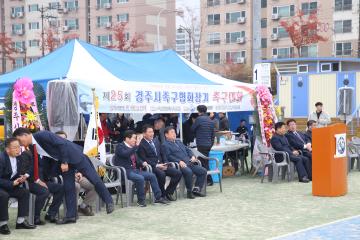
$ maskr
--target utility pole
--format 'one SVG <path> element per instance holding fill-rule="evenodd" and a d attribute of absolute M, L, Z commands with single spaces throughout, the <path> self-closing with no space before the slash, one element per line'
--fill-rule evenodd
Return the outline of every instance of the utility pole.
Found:
<path fill-rule="evenodd" d="M 38 10 L 41 14 L 41 35 L 42 47 L 41 45 L 42 51 L 42 56 L 46 55 L 45 54 L 45 40 L 44 23 L 44 19 L 54 19 L 58 18 L 50 15 L 46 15 L 44 14 L 51 10 L 56 10 L 59 12 L 57 13 L 62 13 L 63 9 L 61 9 L 59 3 L 56 8 L 50 7 L 45 7 L 42 5 Z"/>
<path fill-rule="evenodd" d="M 357 57 L 360 58 L 360 2 L 357 7 L 358 9 L 358 25 L 359 23 L 358 28 L 358 46 L 357 53 Z"/>

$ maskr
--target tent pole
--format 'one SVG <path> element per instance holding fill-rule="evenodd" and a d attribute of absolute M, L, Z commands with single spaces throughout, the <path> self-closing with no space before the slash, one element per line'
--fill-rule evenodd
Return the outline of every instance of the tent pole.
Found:
<path fill-rule="evenodd" d="M 179 121 L 180 129 L 180 139 L 183 143 L 183 125 L 182 127 L 183 121 L 183 115 L 184 114 L 180 113 Z"/>

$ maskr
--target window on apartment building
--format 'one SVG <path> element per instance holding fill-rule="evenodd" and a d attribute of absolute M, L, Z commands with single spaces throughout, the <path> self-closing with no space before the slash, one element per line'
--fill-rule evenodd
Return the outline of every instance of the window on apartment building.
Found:
<path fill-rule="evenodd" d="M 312 45 L 308 46 L 302 46 L 300 49 L 300 56 L 303 57 L 317 57 L 318 54 L 317 45 Z"/>
<path fill-rule="evenodd" d="M 228 4 L 237 3 L 240 1 L 238 0 L 226 0 L 225 3 Z"/>
<path fill-rule="evenodd" d="M 100 16 L 98 17 L 97 18 L 97 26 L 100 27 L 107 27 L 110 22 L 111 24 L 112 18 L 112 16 Z"/>
<path fill-rule="evenodd" d="M 31 4 L 29 5 L 28 6 L 28 12 L 35 12 L 39 10 L 39 5 L 37 4 Z"/>
<path fill-rule="evenodd" d="M 176 40 L 176 44 L 185 44 L 185 39 L 181 40 Z"/>
<path fill-rule="evenodd" d="M 64 3 L 64 7 L 68 10 L 70 11 L 77 10 L 78 8 L 78 1 L 65 1 Z"/>
<path fill-rule="evenodd" d="M 240 31 L 242 32 L 236 32 L 226 33 L 226 43 L 237 43 L 237 39 L 241 37 L 244 37 L 245 39 L 245 31 Z"/>
<path fill-rule="evenodd" d="M 40 29 L 39 24 L 39 22 L 32 22 L 28 23 L 28 26 L 29 30 L 36 30 Z"/>
<path fill-rule="evenodd" d="M 308 15 L 314 11 L 318 10 L 317 9 L 317 2 L 315 1 L 313 2 L 309 2 L 303 3 L 301 4 L 301 8 L 302 12 L 306 15 Z"/>
<path fill-rule="evenodd" d="M 262 18 L 261 21 L 261 28 L 267 28 L 267 18 Z"/>
<path fill-rule="evenodd" d="M 23 34 L 24 33 L 25 25 L 23 24 L 13 24 L 12 27 L 12 34 L 21 34 L 19 33 Z"/>
<path fill-rule="evenodd" d="M 216 6 L 220 5 L 220 0 L 207 0 L 207 6 L 209 7 Z"/>
<path fill-rule="evenodd" d="M 352 0 L 335 0 L 335 11 L 339 11 L 352 10 Z"/>
<path fill-rule="evenodd" d="M 209 14 L 208 17 L 208 25 L 219 25 L 220 23 L 220 14 Z"/>
<path fill-rule="evenodd" d="M 29 40 L 29 44 L 28 42 L 29 46 L 30 47 L 39 47 L 40 43 L 40 41 L 36 39 Z"/>
<path fill-rule="evenodd" d="M 117 0 L 117 3 L 124 4 L 124 3 L 128 3 L 130 1 L 128 0 Z"/>
<path fill-rule="evenodd" d="M 335 50 L 336 56 L 351 56 L 352 52 L 352 46 L 351 42 L 339 42 L 341 43 L 336 43 L 335 46 Z"/>
<path fill-rule="evenodd" d="M 13 48 L 17 50 L 18 52 L 22 52 L 25 48 L 25 42 L 23 41 L 15 41 L 17 42 L 13 42 Z"/>
<path fill-rule="evenodd" d="M 98 40 L 98 46 L 104 47 L 108 46 L 112 44 L 112 36 L 111 34 L 109 35 L 101 35 L 97 36 Z"/>
<path fill-rule="evenodd" d="M 12 16 L 14 13 L 15 15 L 19 13 L 24 13 L 24 7 L 13 7 L 11 8 L 11 12 Z"/>
<path fill-rule="evenodd" d="M 267 8 L 267 0 L 261 0 L 261 8 Z"/>
<path fill-rule="evenodd" d="M 335 21 L 334 24 L 334 32 L 337 33 L 348 33 L 352 32 L 352 20 L 342 20 L 338 21 Z"/>
<path fill-rule="evenodd" d="M 79 29 L 79 23 L 78 19 L 69 19 L 64 21 L 65 23 L 64 25 L 68 27 L 69 30 L 72 30 Z"/>
<path fill-rule="evenodd" d="M 127 13 L 123 13 L 125 14 L 118 14 L 117 17 L 117 21 L 120 22 L 124 22 L 122 23 L 126 22 L 129 22 L 129 14 Z"/>
<path fill-rule="evenodd" d="M 23 58 L 16 58 L 14 61 L 14 63 L 13 68 L 16 69 L 20 68 L 24 66 L 25 66 L 25 59 Z"/>
<path fill-rule="evenodd" d="M 280 38 L 284 38 L 289 37 L 289 35 L 287 31 L 282 27 L 276 27 L 278 28 L 273 28 L 273 34 L 278 34 L 276 35 Z"/>
<path fill-rule="evenodd" d="M 212 53 L 208 53 L 207 58 L 208 65 L 209 64 L 220 64 L 220 53 L 218 52 L 210 52 Z"/>
<path fill-rule="evenodd" d="M 267 38 L 262 38 L 261 41 L 261 48 L 267 48 Z"/>
<path fill-rule="evenodd" d="M 274 14 L 278 14 L 279 17 L 287 17 L 294 16 L 295 14 L 295 7 L 294 5 L 290 5 L 288 6 L 281 6 L 273 7 L 273 9 L 272 13 Z"/>
<path fill-rule="evenodd" d="M 226 22 L 227 24 L 231 23 L 235 23 L 237 22 L 239 17 L 246 17 L 246 12 L 244 11 L 242 11 L 240 12 L 226 13 Z"/>
<path fill-rule="evenodd" d="M 246 51 L 235 51 L 233 52 L 226 52 L 226 63 L 240 63 L 241 59 L 241 58 L 245 58 L 246 56 Z"/>
<path fill-rule="evenodd" d="M 60 6 L 60 2 L 54 1 L 55 2 L 50 2 L 49 4 L 49 8 L 52 9 L 58 9 Z"/>
<path fill-rule="evenodd" d="M 289 58 L 294 56 L 294 48 L 292 47 L 288 48 L 274 48 L 272 49 L 272 53 L 273 57 L 282 58 Z"/>
<path fill-rule="evenodd" d="M 208 33 L 208 37 L 207 42 L 209 45 L 213 45 L 220 44 L 221 40 L 220 33 L 216 32 L 218 33 Z"/>
<path fill-rule="evenodd" d="M 38 57 L 30 57 L 29 59 L 30 63 L 32 63 L 38 60 L 40 58 Z"/>
<path fill-rule="evenodd" d="M 112 3 L 112 0 L 97 0 L 97 7 L 99 8 L 103 8 L 108 5 Z"/>

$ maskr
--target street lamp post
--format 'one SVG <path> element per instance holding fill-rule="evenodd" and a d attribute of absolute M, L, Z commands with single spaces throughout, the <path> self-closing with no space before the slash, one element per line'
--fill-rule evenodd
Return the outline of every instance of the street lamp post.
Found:
<path fill-rule="evenodd" d="M 182 16 L 184 13 L 184 11 L 180 9 L 171 10 L 169 9 L 162 9 L 158 12 L 157 17 L 157 39 L 156 50 L 162 50 L 161 44 L 160 41 L 160 17 L 163 12 L 167 12 L 169 13 L 174 12 L 178 14 L 180 16 Z"/>

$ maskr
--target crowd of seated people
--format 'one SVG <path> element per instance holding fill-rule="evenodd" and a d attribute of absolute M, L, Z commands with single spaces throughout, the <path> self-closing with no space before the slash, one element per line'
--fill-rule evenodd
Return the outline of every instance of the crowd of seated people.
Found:
<path fill-rule="evenodd" d="M 293 119 L 289 119 L 286 124 L 283 122 L 279 122 L 275 124 L 275 133 L 271 139 L 271 145 L 274 150 L 279 151 L 285 152 L 289 155 L 290 161 L 294 162 L 299 177 L 299 181 L 304 183 L 308 183 L 312 179 L 311 158 L 312 152 L 311 144 L 306 139 L 304 134 L 296 131 L 296 121 Z M 284 160 L 281 154 L 275 154 L 275 162 L 281 162 Z M 289 130 L 288 131 L 286 125 L 288 125 Z"/>
<path fill-rule="evenodd" d="M 62 131 L 55 133 L 44 131 L 33 133 L 24 128 L 19 128 L 12 133 L 14 137 L 6 140 L 4 152 L 0 155 L 0 202 L 1 206 L 0 215 L 0 234 L 11 234 L 7 223 L 9 198 L 16 198 L 18 202 L 18 208 L 17 229 L 32 229 L 47 222 L 59 224 L 65 224 L 76 223 L 80 213 L 86 216 L 93 216 L 92 207 L 98 195 L 105 202 L 107 214 L 114 210 L 113 200 L 88 157 L 84 155 L 81 146 L 67 140 L 67 134 Z M 136 186 L 138 206 L 146 207 L 145 198 L 146 182 L 149 182 L 155 197 L 155 202 L 166 205 L 176 200 L 175 194 L 176 188 L 183 176 L 187 192 L 187 198 L 192 199 L 196 196 L 203 197 L 202 189 L 206 183 L 207 169 L 201 166 L 189 148 L 178 140 L 177 119 L 174 114 L 166 115 L 159 115 L 152 119 L 150 115 L 145 116 L 142 123 L 138 124 L 142 126 L 141 135 L 137 134 L 135 126 L 130 127 L 129 120 L 122 114 L 118 114 L 113 121 L 107 114 L 101 114 L 101 122 L 105 137 L 109 141 L 116 139 L 122 141 L 116 147 L 114 164 L 125 168 L 128 179 L 132 180 Z M 35 202 L 34 224 L 28 222 L 30 193 L 36 195 Z M 66 204 L 66 212 L 63 219 L 58 218 L 59 209 L 62 203 Z M 51 194 L 52 200 L 44 217 L 41 212 Z M 166 177 L 170 177 L 170 183 L 165 187 Z M 83 200 L 79 201 L 80 189 Z M 193 176 L 196 176 L 196 180 L 193 184 Z M 21 152 L 21 145 L 25 151 Z"/>
<path fill-rule="evenodd" d="M 89 158 L 83 154 L 83 149 L 78 145 L 65 139 L 67 134 L 64 132 L 52 133 L 48 131 L 40 131 L 32 134 L 29 129 L 23 128 L 19 128 L 14 131 L 13 137 L 5 139 L 5 151 L 0 154 L 0 234 L 11 234 L 8 224 L 8 210 L 9 198 L 15 198 L 18 203 L 18 216 L 16 222 L 16 229 L 33 229 L 39 225 L 43 225 L 47 222 L 59 224 L 64 224 L 75 223 L 78 217 L 77 207 L 82 214 L 89 216 L 93 215 L 90 205 L 94 204 L 95 198 L 97 195 L 106 203 L 106 210 L 108 214 L 114 212 L 114 206 L 112 197 L 97 173 Z M 29 206 L 30 194 L 35 194 L 35 209 L 33 219 L 33 224 L 30 224 L 29 217 Z M 76 184 L 84 190 L 85 198 L 78 207 L 78 196 Z M 43 221 L 41 217 L 41 210 L 44 209 L 46 201 L 51 194 L 52 198 L 51 204 L 48 207 Z M 59 209 L 64 200 L 66 204 L 66 214 L 62 219 L 58 218 Z"/>

